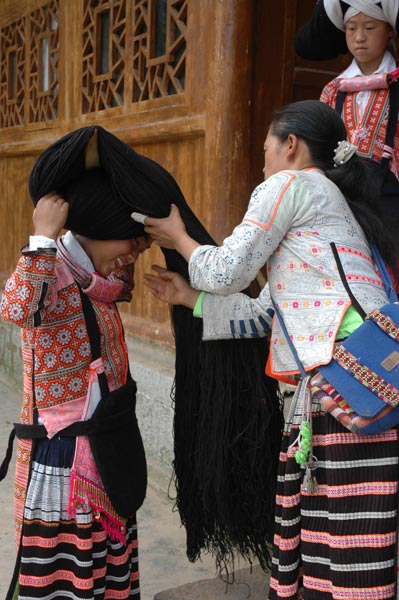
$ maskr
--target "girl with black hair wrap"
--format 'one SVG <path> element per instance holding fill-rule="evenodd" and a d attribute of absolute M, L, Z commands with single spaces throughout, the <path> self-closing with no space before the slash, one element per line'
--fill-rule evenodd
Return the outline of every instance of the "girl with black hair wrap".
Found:
<path fill-rule="evenodd" d="M 282 412 L 277 383 L 264 374 L 264 359 L 267 351 L 265 339 L 201 342 L 202 325 L 186 307 L 177 306 L 172 308 L 176 350 L 176 373 L 173 394 L 175 412 L 174 427 L 174 472 L 177 495 L 176 505 L 187 532 L 187 556 L 192 561 L 198 559 L 202 551 L 212 552 L 220 571 L 232 563 L 237 552 L 250 561 L 257 559 L 264 569 L 271 564 L 269 551 L 274 529 L 273 509 L 278 456 L 282 427 Z M 99 126 L 90 126 L 71 132 L 56 142 L 40 155 L 30 174 L 29 188 L 34 203 L 50 190 L 57 190 L 68 201 L 70 208 L 65 227 L 76 233 L 99 239 L 122 239 L 143 235 L 144 227 L 129 218 L 132 210 L 161 218 L 169 214 L 171 202 L 177 204 L 189 234 L 200 243 L 215 243 L 190 209 L 173 177 L 159 164 L 139 154 L 109 132 Z M 91 193 L 90 185 L 79 183 L 88 167 L 97 167 L 107 179 L 112 192 L 110 196 Z M 174 250 L 163 249 L 167 268 L 188 278 L 186 261 Z"/>
<path fill-rule="evenodd" d="M 335 243 L 353 294 L 367 312 L 386 303 L 388 299 L 381 279 L 371 257 L 369 241 L 373 240 L 392 269 L 396 267 L 395 245 L 376 214 L 373 178 L 368 164 L 356 154 L 356 147 L 347 141 L 344 122 L 332 108 L 315 99 L 284 106 L 274 114 L 265 143 L 265 181 L 254 190 L 243 220 L 219 247 L 200 245 L 187 234 L 176 207 L 165 219 L 145 218 L 145 231 L 158 243 L 178 250 L 188 260 L 191 287 L 176 274 L 155 265 L 157 276 L 146 274 L 146 280 L 154 295 L 162 300 L 191 307 L 203 319 L 203 339 L 228 338 L 271 334 L 267 371 L 274 377 L 299 375 L 300 381 L 287 415 L 281 449 L 276 498 L 276 520 L 269 599 L 343 600 L 365 598 L 384 600 L 396 598 L 398 506 L 398 430 L 394 429 L 367 436 L 350 432 L 330 414 L 323 411 L 311 380 L 318 367 L 330 361 L 335 344 L 355 330 L 363 321 L 353 306 L 340 278 L 330 243 Z M 267 266 L 268 282 L 257 299 L 250 299 L 239 292 L 263 265 Z M 301 373 L 286 338 L 291 340 L 305 373 Z M 279 319 L 272 312 L 278 309 L 288 331 L 285 335 Z"/>

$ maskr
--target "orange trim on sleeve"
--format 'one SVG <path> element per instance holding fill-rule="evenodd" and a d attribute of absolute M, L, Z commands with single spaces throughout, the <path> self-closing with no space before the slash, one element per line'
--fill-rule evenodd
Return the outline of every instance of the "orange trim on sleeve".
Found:
<path fill-rule="evenodd" d="M 243 219 L 243 222 L 247 222 L 252 223 L 256 225 L 265 230 L 269 230 L 272 225 L 275 218 L 277 212 L 280 206 L 282 199 L 288 188 L 297 175 L 293 174 L 289 176 L 288 182 L 284 186 L 280 193 L 278 198 L 272 215 L 270 220 L 268 224 L 264 224 L 252 219 L 246 218 Z"/>

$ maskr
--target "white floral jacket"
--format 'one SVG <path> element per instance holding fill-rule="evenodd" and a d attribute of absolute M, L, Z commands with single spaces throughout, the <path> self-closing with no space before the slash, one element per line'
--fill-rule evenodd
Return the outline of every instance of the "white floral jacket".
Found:
<path fill-rule="evenodd" d="M 371 258 L 370 250 L 363 232 L 339 189 L 319 169 L 311 168 L 300 171 L 282 171 L 260 184 L 253 192 L 244 219 L 220 247 L 202 246 L 193 251 L 189 264 L 191 284 L 197 289 L 209 292 L 203 300 L 204 340 L 212 339 L 266 335 L 271 325 L 271 372 L 275 374 L 297 373 L 298 369 L 277 318 L 273 314 L 270 298 L 271 292 L 304 367 L 308 370 L 330 361 L 337 332 L 350 301 L 340 278 L 330 245 L 330 241 L 335 241 L 350 288 L 366 312 L 387 302 L 384 286 Z M 268 283 L 257 299 L 252 300 L 239 292 L 248 286 L 262 266 L 267 263 Z M 229 296 L 225 300 L 211 294 Z"/>

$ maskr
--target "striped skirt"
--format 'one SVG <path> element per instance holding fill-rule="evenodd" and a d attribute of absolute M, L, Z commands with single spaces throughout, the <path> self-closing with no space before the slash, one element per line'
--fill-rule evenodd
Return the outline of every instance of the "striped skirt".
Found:
<path fill-rule="evenodd" d="M 315 400 L 312 406 L 313 452 L 318 465 L 314 472 L 318 488 L 311 494 L 303 487 L 304 470 L 295 461 L 294 454 L 298 448 L 296 440 L 302 415 L 299 394 L 295 394 L 286 423 L 281 452 L 276 501 L 276 523 L 269 599 L 302 600 L 377 600 L 396 599 L 397 537 L 398 521 L 398 430 L 390 430 L 377 435 L 360 435 L 349 432 L 330 415 L 322 412 Z"/>
<path fill-rule="evenodd" d="M 93 519 L 91 510 L 82 508 L 74 518 L 69 517 L 67 511 L 69 497 L 70 469 L 74 454 L 75 438 L 63 438 L 50 440 L 39 440 L 36 445 L 25 506 L 18 581 L 19 585 L 18 600 L 23 600 L 63 598 L 72 600 L 129 599 L 140 600 L 139 586 L 137 528 L 134 520 L 128 523 L 126 544 L 111 541 L 106 535 L 100 524 Z"/>

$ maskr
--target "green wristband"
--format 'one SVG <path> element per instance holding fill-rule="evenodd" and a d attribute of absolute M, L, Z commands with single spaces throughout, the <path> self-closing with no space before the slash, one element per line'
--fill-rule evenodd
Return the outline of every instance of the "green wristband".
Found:
<path fill-rule="evenodd" d="M 193 311 L 193 316 L 198 318 L 202 318 L 203 314 L 202 313 L 202 307 L 203 299 L 206 293 L 205 291 L 201 291 L 196 301 Z"/>

